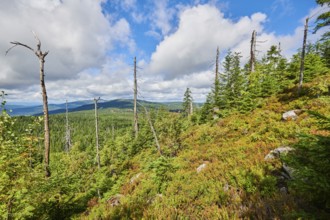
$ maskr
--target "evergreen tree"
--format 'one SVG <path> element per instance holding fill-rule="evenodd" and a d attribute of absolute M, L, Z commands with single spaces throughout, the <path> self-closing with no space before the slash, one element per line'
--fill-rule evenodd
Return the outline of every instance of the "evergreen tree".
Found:
<path fill-rule="evenodd" d="M 318 16 L 316 21 L 317 23 L 316 27 L 314 28 L 314 32 L 315 34 L 318 30 L 327 26 L 330 26 L 330 10 L 327 10 L 327 11 Z M 320 6 L 327 5 L 329 8 L 330 4 L 330 0 L 316 0 L 317 4 L 322 5 Z M 330 31 L 328 31 L 323 35 L 323 39 L 329 39 L 330 37 Z"/>
<path fill-rule="evenodd" d="M 238 103 L 243 91 L 245 90 L 246 81 L 243 75 L 243 73 L 240 66 L 240 61 L 241 55 L 237 52 L 233 53 L 229 50 L 226 56 L 223 67 L 224 67 L 224 73 L 221 80 L 223 84 L 223 97 L 222 95 L 224 106 L 227 108 L 234 107 L 234 108 L 238 107 Z"/>
<path fill-rule="evenodd" d="M 261 85 L 262 89 L 262 97 L 266 97 L 276 93 L 280 91 L 282 87 L 281 83 L 283 80 L 284 73 L 283 72 L 286 68 L 286 63 L 284 59 L 283 59 L 277 46 L 273 45 L 267 52 L 266 56 L 262 58 L 261 65 L 259 66 L 262 73 Z"/>
<path fill-rule="evenodd" d="M 320 42 L 314 45 L 310 43 L 307 47 L 307 52 L 305 57 L 304 80 L 305 82 L 309 82 L 314 78 L 320 75 L 323 75 L 327 73 L 327 64 L 330 65 L 326 62 L 330 59 L 329 58 L 326 53 L 329 53 L 329 49 L 328 46 L 323 46 L 323 44 L 327 44 L 327 42 L 320 43 Z M 289 71 L 287 72 L 296 73 L 295 78 L 298 79 L 298 75 L 300 64 L 300 55 L 301 51 L 300 51 L 296 54 L 294 54 L 289 65 Z"/>
<path fill-rule="evenodd" d="M 183 112 L 185 116 L 187 116 L 192 115 L 193 111 L 193 99 L 191 94 L 191 90 L 188 88 L 187 88 L 184 94 L 183 105 Z"/>
<path fill-rule="evenodd" d="M 219 69 L 219 48 L 217 48 L 216 58 L 215 65 L 216 65 L 215 70 L 215 79 L 212 91 L 212 94 L 214 103 L 214 107 L 218 108 L 219 110 L 221 107 L 221 90 L 220 81 L 219 74 L 220 76 Z"/>
<path fill-rule="evenodd" d="M 312 203 L 312 206 L 315 206 L 320 209 L 329 211 L 330 203 L 330 137 L 329 133 L 330 129 L 330 118 L 315 112 L 310 112 L 310 114 L 318 119 L 317 125 L 320 133 L 316 135 L 308 134 L 300 135 L 300 140 L 295 146 L 295 150 L 286 159 L 290 166 L 294 168 L 294 178 L 291 183 L 292 188 L 307 201 Z"/>
<path fill-rule="evenodd" d="M 208 121 L 212 120 L 213 114 L 213 104 L 212 93 L 209 93 L 207 96 L 206 100 L 202 107 L 201 112 L 200 123 L 204 123 Z"/>

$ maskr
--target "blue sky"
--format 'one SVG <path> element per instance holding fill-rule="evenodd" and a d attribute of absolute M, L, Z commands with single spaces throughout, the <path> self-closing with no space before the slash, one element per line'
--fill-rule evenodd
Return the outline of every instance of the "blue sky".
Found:
<path fill-rule="evenodd" d="M 258 30 L 258 40 L 266 42 L 258 45 L 260 59 L 271 45 L 276 45 L 281 42 L 283 55 L 289 58 L 301 46 L 304 18 L 326 9 L 322 9 L 312 0 L 168 0 L 28 0 L 4 0 L 0 9 L 0 26 L 4 33 L 0 37 L 0 49 L 5 52 L 10 46 L 9 42 L 16 40 L 34 47 L 35 43 L 31 30 L 35 31 L 42 42 L 42 49 L 51 51 L 46 58 L 46 82 L 49 100 L 53 103 L 90 99 L 100 96 L 104 99 L 132 98 L 133 57 L 138 57 L 140 98 L 156 101 L 180 101 L 186 88 L 191 87 L 195 101 L 204 101 L 212 83 L 214 58 L 216 47 L 220 47 L 222 59 L 228 49 L 242 53 L 242 62 L 247 62 L 250 37 L 253 30 Z M 41 102 L 37 60 L 31 52 L 21 48 L 15 48 L 0 61 L 0 90 L 6 90 L 8 102 Z M 307 39 L 314 43 L 319 37 L 321 32 L 315 35 L 310 34 Z M 315 25 L 311 19 L 310 26 Z"/>
<path fill-rule="evenodd" d="M 167 2 L 167 7 L 174 9 L 174 13 L 178 13 L 179 7 L 188 6 L 195 6 L 199 4 L 211 4 L 220 9 L 226 17 L 234 21 L 239 19 L 244 16 L 249 16 L 254 13 L 259 12 L 266 14 L 268 19 L 265 27 L 265 31 L 270 32 L 274 32 L 279 35 L 292 34 L 294 33 L 295 28 L 301 25 L 301 19 L 309 13 L 311 9 L 317 6 L 316 2 L 312 0 L 259 0 L 241 1 L 243 0 L 217 1 L 209 1 L 203 0 L 199 1 L 189 0 L 172 0 Z M 164 36 L 159 28 L 153 28 L 150 21 L 151 18 L 146 18 L 141 21 L 136 21 L 131 12 L 142 12 L 142 14 L 152 13 L 155 8 L 153 0 L 137 0 L 134 8 L 126 7 L 116 1 L 108 1 L 102 5 L 105 14 L 111 14 L 118 18 L 125 18 L 131 25 L 132 33 L 139 49 L 143 50 L 146 53 L 147 57 L 154 51 L 157 45 Z M 179 14 L 174 14 L 171 19 L 169 19 L 172 28 L 169 34 L 174 31 L 177 26 L 179 18 Z M 160 34 L 159 38 L 154 37 L 147 34 L 150 30 L 154 30 Z"/>

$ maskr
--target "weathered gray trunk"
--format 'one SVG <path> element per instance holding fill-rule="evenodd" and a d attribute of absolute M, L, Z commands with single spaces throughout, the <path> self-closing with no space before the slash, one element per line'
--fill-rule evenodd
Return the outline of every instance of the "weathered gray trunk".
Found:
<path fill-rule="evenodd" d="M 100 162 L 99 147 L 99 143 L 98 126 L 98 118 L 97 103 L 99 99 L 95 99 L 94 97 L 95 113 L 95 127 L 96 143 L 96 157 L 98 169 L 100 169 Z"/>
<path fill-rule="evenodd" d="M 194 114 L 193 113 L 193 100 L 190 100 L 190 108 L 189 111 L 190 109 L 189 114 L 190 115 Z"/>
<path fill-rule="evenodd" d="M 71 145 L 71 133 L 69 125 L 68 110 L 68 104 L 66 99 L 66 126 L 65 141 L 66 139 L 65 147 L 65 151 L 68 153 L 70 151 Z"/>
<path fill-rule="evenodd" d="M 38 58 L 39 60 L 40 70 L 39 75 L 40 73 L 40 82 L 42 94 L 43 102 L 44 124 L 44 145 L 45 149 L 44 156 L 45 176 L 49 178 L 51 174 L 49 166 L 50 144 L 50 134 L 49 121 L 48 104 L 47 95 L 44 77 L 44 68 L 45 58 L 49 52 L 47 51 L 43 53 L 41 50 L 41 43 L 37 35 L 33 32 L 35 38 L 37 42 L 37 49 L 34 49 L 27 45 L 16 41 L 14 42 L 9 42 L 14 45 L 6 51 L 6 55 L 13 48 L 17 46 L 21 46 L 33 51 Z"/>
<path fill-rule="evenodd" d="M 250 72 L 254 72 L 255 70 L 255 61 L 256 45 L 256 36 L 257 32 L 254 30 L 252 34 L 251 40 L 250 55 Z"/>
<path fill-rule="evenodd" d="M 216 59 L 215 64 L 216 65 L 215 72 L 215 80 L 216 82 L 219 78 L 219 47 L 217 47 L 216 55 Z"/>
<path fill-rule="evenodd" d="M 150 127 L 153 134 L 154 138 L 158 153 L 161 155 L 162 155 L 161 147 L 158 140 L 156 132 L 153 125 L 150 117 L 146 107 L 139 103 L 144 109 L 145 111 L 146 117 Z"/>
<path fill-rule="evenodd" d="M 41 53 L 40 49 L 38 52 L 40 64 L 40 83 L 42 92 L 43 102 L 44 122 L 44 140 L 45 150 L 44 154 L 45 162 L 44 160 L 45 166 L 45 176 L 48 177 L 51 175 L 49 166 L 50 146 L 50 132 L 49 123 L 48 104 L 48 99 L 45 85 L 44 76 L 44 62 L 45 62 L 44 58 L 45 56 Z"/>
<path fill-rule="evenodd" d="M 135 139 L 137 139 L 138 135 L 138 121 L 137 104 L 137 75 L 136 60 L 136 56 L 134 59 L 134 125 Z"/>
<path fill-rule="evenodd" d="M 298 95 L 300 95 L 302 89 L 304 73 L 304 69 L 305 55 L 306 45 L 308 29 L 308 23 L 309 19 L 307 16 L 305 23 L 304 33 L 303 42 L 302 50 L 301 55 L 300 71 L 299 80 L 298 91 Z"/>

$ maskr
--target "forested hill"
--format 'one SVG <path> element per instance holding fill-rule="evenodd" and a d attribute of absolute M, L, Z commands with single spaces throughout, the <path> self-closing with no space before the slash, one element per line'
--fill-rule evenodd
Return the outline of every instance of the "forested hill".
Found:
<path fill-rule="evenodd" d="M 56 114 L 40 116 L 27 116 L 11 117 L 6 110 L 6 92 L 0 93 L 1 104 L 0 127 L 0 219 L 80 219 L 84 220 L 105 219 L 285 219 L 330 219 L 330 34 L 328 31 L 320 41 L 306 45 L 289 59 L 283 56 L 280 45 L 272 45 L 261 60 L 251 56 L 248 63 L 242 65 L 240 52 L 228 51 L 221 64 L 219 60 L 220 50 L 216 50 L 214 81 L 209 87 L 205 102 L 201 108 L 195 108 L 193 94 L 189 87 L 182 96 L 182 112 L 171 112 L 166 106 L 176 109 L 179 103 L 155 103 L 139 101 L 137 111 L 133 111 L 132 100 L 99 101 L 97 110 L 93 112 L 94 106 L 92 101 L 71 108 L 67 114 Z M 59 106 L 51 106 L 54 113 L 64 112 L 65 103 Z M 330 14 L 326 12 L 326 25 L 328 25 Z"/>
<path fill-rule="evenodd" d="M 16 106 L 7 106 L 6 108 L 11 111 L 8 113 L 12 116 L 16 116 L 25 115 L 27 116 L 32 115 L 38 116 L 43 114 L 43 108 L 41 105 L 35 106 Z M 117 100 L 106 101 L 102 101 L 98 102 L 98 108 L 103 109 L 111 108 L 124 109 L 133 109 L 133 99 L 115 99 Z M 182 102 L 151 102 L 147 101 L 139 100 L 140 103 L 147 107 L 158 108 L 165 108 L 171 111 L 180 111 L 182 108 Z M 83 111 L 88 110 L 94 110 L 95 106 L 94 105 L 93 100 L 87 100 L 83 101 L 68 102 L 68 110 L 71 112 Z M 49 104 L 49 114 L 58 114 L 66 112 L 66 103 L 60 104 Z M 201 106 L 197 102 L 196 106 Z"/>
<path fill-rule="evenodd" d="M 200 123 L 200 111 L 188 117 L 183 114 L 171 113 L 164 109 L 150 110 L 150 116 L 162 151 L 157 150 L 148 120 L 143 113 L 139 114 L 139 135 L 136 140 L 132 134 L 133 111 L 103 109 L 99 110 L 99 121 L 100 169 L 96 165 L 94 117 L 93 111 L 69 112 L 71 143 L 66 152 L 65 147 L 65 114 L 51 115 L 50 119 L 52 131 L 51 177 L 44 178 L 42 170 L 42 123 L 38 117 L 16 117 L 12 119 L 4 115 L 0 118 L 2 135 L 0 168 L 3 177 L 0 181 L 1 187 L 1 200 L 12 201 L 12 211 L 16 219 L 32 218 L 47 219 L 178 219 L 236 219 L 240 218 L 271 219 L 294 219 L 298 217 L 309 219 L 329 219 L 330 215 L 326 206 L 329 201 L 329 166 L 330 92 L 328 88 L 318 89 L 330 83 L 330 71 L 304 85 L 302 96 L 297 96 L 296 87 L 291 87 L 276 95 L 259 100 L 257 108 L 248 112 L 233 111 L 220 118 L 211 119 L 205 123 Z M 5 216 L 8 210 L 4 205 L 0 215 Z M 287 117 L 283 117 L 289 110 L 295 110 Z M 304 181 L 307 175 L 309 182 Z"/>

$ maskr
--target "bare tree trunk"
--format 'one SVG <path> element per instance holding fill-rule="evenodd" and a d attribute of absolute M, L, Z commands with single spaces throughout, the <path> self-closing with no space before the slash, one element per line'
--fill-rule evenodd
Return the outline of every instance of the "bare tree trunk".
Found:
<path fill-rule="evenodd" d="M 298 91 L 298 95 L 300 95 L 302 89 L 304 69 L 305 54 L 306 46 L 307 37 L 308 29 L 308 24 L 309 18 L 307 17 L 305 22 L 304 35 L 303 40 L 303 44 L 301 56 L 300 71 L 299 82 Z"/>
<path fill-rule="evenodd" d="M 255 61 L 256 45 L 256 36 L 257 32 L 254 30 L 252 34 L 251 41 L 250 56 L 250 72 L 254 72 L 255 70 Z"/>
<path fill-rule="evenodd" d="M 216 59 L 215 63 L 216 61 L 215 65 L 216 63 L 215 74 L 215 80 L 216 82 L 219 78 L 219 47 L 217 47 L 216 55 Z"/>
<path fill-rule="evenodd" d="M 156 132 L 152 124 L 152 122 L 146 107 L 144 106 L 140 103 L 137 104 L 141 105 L 144 108 L 146 116 L 148 122 L 154 137 L 155 142 L 157 149 L 158 152 L 161 156 L 162 154 L 161 148 L 157 137 L 157 136 Z"/>
<path fill-rule="evenodd" d="M 194 114 L 193 113 L 193 100 L 190 100 L 190 108 L 189 111 L 190 109 L 189 114 L 190 115 Z"/>
<path fill-rule="evenodd" d="M 69 125 L 68 112 L 68 108 L 67 99 L 66 102 L 66 128 L 65 141 L 66 139 L 65 147 L 65 151 L 68 153 L 71 147 L 71 133 Z"/>
<path fill-rule="evenodd" d="M 137 105 L 137 74 L 136 61 L 136 57 L 134 57 L 134 125 L 135 139 L 139 138 L 138 137 L 138 122 Z"/>
<path fill-rule="evenodd" d="M 14 42 L 9 42 L 14 45 L 6 51 L 6 55 L 13 48 L 17 46 L 22 46 L 34 52 L 36 56 L 37 56 L 39 60 L 40 70 L 40 82 L 42 93 L 43 102 L 44 122 L 44 145 L 45 149 L 44 156 L 45 176 L 50 178 L 51 174 L 49 166 L 50 144 L 50 134 L 49 121 L 48 104 L 46 88 L 44 78 L 44 68 L 45 58 L 49 52 L 47 51 L 43 53 L 41 50 L 41 43 L 37 35 L 33 32 L 35 38 L 37 42 L 37 49 L 34 49 L 27 45 L 16 41 Z"/>
<path fill-rule="evenodd" d="M 43 103 L 44 121 L 44 135 L 45 155 L 44 153 L 45 161 L 45 176 L 48 177 L 51 175 L 50 172 L 49 166 L 50 146 L 50 134 L 49 123 L 48 104 L 48 99 L 45 85 L 44 78 L 44 61 L 45 63 L 44 57 L 41 53 L 40 49 L 39 51 L 40 53 L 39 60 L 40 58 L 40 83 L 42 90 Z"/>
<path fill-rule="evenodd" d="M 95 112 L 95 126 L 96 142 L 96 157 L 98 170 L 100 170 L 100 160 L 99 147 L 99 143 L 98 126 L 98 118 L 97 103 L 100 99 L 100 96 L 98 99 L 94 98 Z M 97 188 L 98 197 L 101 198 L 101 196 L 99 188 Z"/>
<path fill-rule="evenodd" d="M 95 112 L 95 128 L 96 134 L 95 132 L 96 136 L 96 156 L 98 169 L 100 169 L 100 162 L 99 147 L 99 143 L 98 126 L 98 118 L 97 103 L 100 99 L 101 98 L 95 99 L 97 98 L 94 98 Z"/>

